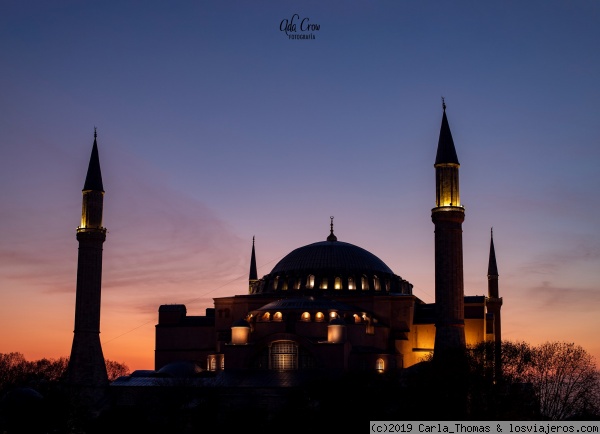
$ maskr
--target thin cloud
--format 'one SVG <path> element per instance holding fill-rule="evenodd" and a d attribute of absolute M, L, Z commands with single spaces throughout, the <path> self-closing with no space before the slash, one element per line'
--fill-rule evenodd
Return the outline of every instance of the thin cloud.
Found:
<path fill-rule="evenodd" d="M 554 274 L 564 267 L 581 262 L 598 261 L 600 258 L 600 244 L 593 240 L 579 240 L 576 245 L 569 247 L 562 245 L 557 246 L 557 249 L 551 252 L 540 254 L 535 258 L 524 264 L 519 268 L 518 272 L 525 274 Z"/>
<path fill-rule="evenodd" d="M 600 288 L 580 288 L 558 287 L 553 286 L 549 281 L 543 281 L 539 286 L 531 287 L 526 290 L 530 300 L 534 300 L 541 307 L 546 308 L 575 309 L 584 312 L 593 311 L 597 310 L 597 306 L 600 305 Z"/>

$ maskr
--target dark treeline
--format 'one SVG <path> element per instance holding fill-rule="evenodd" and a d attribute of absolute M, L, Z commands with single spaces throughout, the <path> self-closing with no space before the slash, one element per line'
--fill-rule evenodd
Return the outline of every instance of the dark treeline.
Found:
<path fill-rule="evenodd" d="M 78 429 L 77 416 L 69 409 L 68 398 L 62 386 L 62 381 L 66 373 L 69 358 L 44 358 L 32 361 L 26 360 L 22 354 L 17 352 L 10 353 L 0 353 L 0 433 L 71 433 L 82 432 Z M 125 364 L 110 360 L 106 360 L 107 373 L 110 381 L 129 373 L 129 369 Z"/>

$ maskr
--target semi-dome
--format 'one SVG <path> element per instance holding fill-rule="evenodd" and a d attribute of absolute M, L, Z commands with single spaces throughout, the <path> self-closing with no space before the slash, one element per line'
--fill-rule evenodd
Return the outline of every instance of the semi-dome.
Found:
<path fill-rule="evenodd" d="M 331 232 L 326 241 L 315 242 L 293 250 L 277 263 L 270 273 L 254 283 L 251 289 L 251 293 L 277 293 L 286 291 L 315 292 L 334 292 L 338 295 L 346 292 L 354 294 L 365 291 L 380 293 L 389 293 L 412 294 L 412 285 L 397 275 L 380 259 L 372 253 L 358 246 L 337 240 L 332 227 Z"/>

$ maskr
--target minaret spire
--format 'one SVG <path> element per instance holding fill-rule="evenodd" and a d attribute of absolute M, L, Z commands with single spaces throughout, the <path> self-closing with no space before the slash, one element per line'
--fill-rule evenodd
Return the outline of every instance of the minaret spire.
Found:
<path fill-rule="evenodd" d="M 106 229 L 102 226 L 103 200 L 104 193 L 98 155 L 97 134 L 95 129 L 93 146 L 84 187 L 82 192 L 83 196 L 81 222 L 76 235 L 79 245 L 77 271 L 75 318 L 74 335 L 66 380 L 78 404 L 88 407 L 94 407 L 104 396 L 108 382 L 107 373 L 99 336 L 100 330 L 101 282 L 102 274 L 102 247 L 106 237 Z"/>
<path fill-rule="evenodd" d="M 94 129 L 94 140 L 86 177 L 83 190 L 92 190 L 104 192 L 101 173 L 100 167 L 98 150 L 97 143 L 97 132 L 95 127 Z"/>
<path fill-rule="evenodd" d="M 464 291 L 462 237 L 462 224 L 464 220 L 464 209 L 461 204 L 459 190 L 459 164 L 447 117 L 445 101 L 442 97 L 443 112 L 436 158 L 434 165 L 436 174 L 436 207 L 432 209 L 432 220 L 435 226 L 435 287 L 436 331 L 434 349 L 434 357 L 448 349 L 465 349 L 464 312 Z"/>
<path fill-rule="evenodd" d="M 255 247 L 255 238 L 253 235 L 252 244 L 251 259 L 250 263 L 249 280 L 249 293 L 252 293 L 254 287 L 258 281 L 257 268 L 256 262 Z"/>
<path fill-rule="evenodd" d="M 498 277 L 498 271 L 497 266 L 494 246 L 493 239 L 493 228 L 492 226 L 490 233 L 491 237 L 490 238 L 490 250 L 489 255 L 488 272 L 488 276 L 493 276 Z M 496 293 L 495 297 L 497 297 L 497 290 Z"/>

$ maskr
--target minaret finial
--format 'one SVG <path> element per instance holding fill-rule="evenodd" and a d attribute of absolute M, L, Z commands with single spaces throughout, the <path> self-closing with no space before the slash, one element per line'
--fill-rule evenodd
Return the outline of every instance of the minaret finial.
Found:
<path fill-rule="evenodd" d="M 97 130 L 95 126 L 94 127 L 94 139 L 98 138 L 97 137 Z"/>
<path fill-rule="evenodd" d="M 442 101 L 442 105 L 444 112 L 446 109 L 445 98 L 443 96 L 441 97 Z"/>
<path fill-rule="evenodd" d="M 334 235 L 333 226 L 333 222 L 334 216 L 330 216 L 330 234 L 327 238 L 327 241 L 337 241 L 337 237 Z"/>

